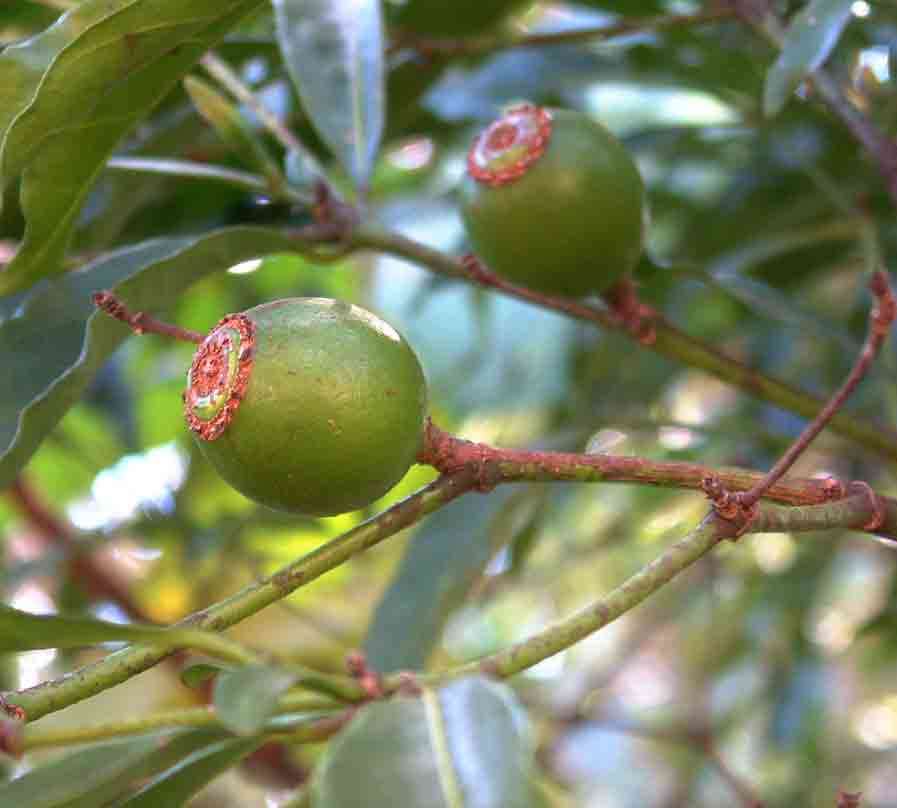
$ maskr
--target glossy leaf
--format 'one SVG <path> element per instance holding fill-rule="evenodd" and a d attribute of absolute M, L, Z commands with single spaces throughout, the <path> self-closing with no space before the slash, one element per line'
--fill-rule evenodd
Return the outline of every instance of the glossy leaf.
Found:
<path fill-rule="evenodd" d="M 397 805 L 426 806 L 433 808 L 527 808 L 541 804 L 530 778 L 533 762 L 527 732 L 511 691 L 505 686 L 478 677 L 454 682 L 437 691 L 425 690 L 420 698 L 400 698 L 368 705 L 333 742 L 317 767 L 313 788 L 316 806 L 323 808 L 390 808 Z"/>
<path fill-rule="evenodd" d="M 503 486 L 486 497 L 471 497 L 451 504 L 430 517 L 414 536 L 396 575 L 377 608 L 364 645 L 368 663 L 375 669 L 383 673 L 404 669 L 422 669 L 438 640 L 448 615 L 461 601 L 496 551 L 491 521 L 501 510 L 514 490 L 514 486 Z"/>
<path fill-rule="evenodd" d="M 116 808 L 159 808 L 163 806 L 181 806 L 218 776 L 255 751 L 264 741 L 259 738 L 230 738 L 218 741 L 194 752 L 160 775 L 133 796 L 116 804 Z"/>
<path fill-rule="evenodd" d="M 82 203 L 110 153 L 125 134 L 152 110 L 207 49 L 216 43 L 248 13 L 262 5 L 263 0 L 195 0 L 187 5 L 177 0 L 108 0 L 81 4 L 40 35 L 2 51 L 0 61 L 0 187 L 22 175 L 20 199 L 27 226 L 24 239 L 15 258 L 0 276 L 0 295 L 25 288 L 42 277 L 58 272 Z"/>
<path fill-rule="evenodd" d="M 766 76 L 763 101 L 765 114 L 771 117 L 777 115 L 784 107 L 794 91 L 805 78 L 824 63 L 835 46 L 851 15 L 852 0 L 813 0 L 797 14 L 787 29 L 780 54 Z"/>
<path fill-rule="evenodd" d="M 283 669 L 261 666 L 247 666 L 219 674 L 216 681 L 213 700 L 217 713 L 223 724 L 238 734 L 250 735 L 259 731 L 274 713 L 280 698 L 296 680 L 296 675 Z"/>
<path fill-rule="evenodd" d="M 318 133 L 352 178 L 357 188 L 363 192 L 367 185 L 383 131 L 384 85 L 383 40 L 380 4 L 377 0 L 273 0 L 278 39 L 284 59 L 303 105 Z"/>
<path fill-rule="evenodd" d="M 98 290 L 112 288 L 134 310 L 157 312 L 171 305 L 193 282 L 236 263 L 270 253 L 290 250 L 289 238 L 276 231 L 254 228 L 230 228 L 202 236 L 154 240 L 119 250 L 99 259 L 81 271 L 58 278 L 35 291 L 22 305 L 19 315 L 0 324 L 0 347 L 6 382 L 0 389 L 0 487 L 10 484 L 47 434 L 78 399 L 102 364 L 130 333 L 126 326 L 95 310 L 91 295 Z"/>

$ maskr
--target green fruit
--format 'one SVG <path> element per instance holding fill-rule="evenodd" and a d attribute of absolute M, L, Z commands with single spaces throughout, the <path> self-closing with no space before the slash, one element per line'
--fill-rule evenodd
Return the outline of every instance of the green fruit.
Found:
<path fill-rule="evenodd" d="M 203 453 L 229 483 L 248 497 L 272 508 L 312 515 L 334 515 L 368 505 L 396 484 L 414 461 L 422 441 L 426 402 L 426 385 L 419 361 L 409 345 L 391 326 L 357 305 L 324 298 L 293 298 L 268 303 L 223 319 L 198 347 L 188 378 L 184 413 Z"/>
<path fill-rule="evenodd" d="M 524 105 L 508 111 L 476 138 L 468 155 L 468 170 L 461 189 L 461 212 L 473 250 L 491 271 L 513 282 L 545 293 L 577 297 L 606 291 L 636 264 L 643 248 L 644 187 L 636 165 L 622 144 L 605 128 L 582 113 Z"/>

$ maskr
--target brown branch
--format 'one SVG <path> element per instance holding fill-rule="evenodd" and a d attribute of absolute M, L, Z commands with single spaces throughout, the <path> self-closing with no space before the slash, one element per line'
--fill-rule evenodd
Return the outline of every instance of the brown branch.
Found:
<path fill-rule="evenodd" d="M 20 475 L 8 490 L 9 498 L 47 545 L 58 545 L 64 548 L 69 557 L 69 574 L 72 580 L 79 584 L 91 598 L 98 600 L 108 600 L 118 605 L 131 619 L 144 622 L 154 622 L 132 597 L 127 586 L 113 575 L 80 547 L 74 532 L 70 525 L 56 516 L 42 500 L 34 489 Z"/>
<path fill-rule="evenodd" d="M 418 37 L 407 31 L 397 31 L 388 52 L 394 52 L 405 48 L 413 50 L 425 57 L 454 57 L 475 55 L 515 48 L 527 48 L 571 44 L 602 42 L 625 35 L 677 27 L 694 26 L 729 19 L 735 15 L 732 9 L 718 9 L 694 14 L 668 15 L 629 19 L 610 25 L 527 35 L 504 34 L 462 38 L 440 38 Z"/>
<path fill-rule="evenodd" d="M 862 792 L 852 792 L 839 791 L 837 797 L 836 808 L 860 808 Z"/>
<path fill-rule="evenodd" d="M 510 449 L 464 440 L 441 429 L 432 420 L 428 420 L 422 449 L 417 461 L 432 466 L 447 475 L 467 469 L 475 472 L 478 489 L 486 491 L 501 483 L 517 481 L 628 482 L 704 491 L 708 479 L 715 479 L 729 492 L 749 491 L 767 476 L 760 472 L 736 468 L 715 469 L 692 463 L 655 461 L 640 457 Z M 897 500 L 845 484 L 833 478 L 794 478 L 775 482 L 763 495 L 766 499 L 793 506 L 809 506 L 830 503 L 834 508 L 824 517 L 818 510 L 811 515 L 820 529 L 825 529 L 827 518 L 839 526 L 868 531 L 889 539 L 897 539 Z"/>
<path fill-rule="evenodd" d="M 878 271 L 871 277 L 870 286 L 876 302 L 870 312 L 867 338 L 846 380 L 768 473 L 747 491 L 733 494 L 718 477 L 710 476 L 704 481 L 703 487 L 718 514 L 723 518 L 736 523 L 743 532 L 754 515 L 756 503 L 783 477 L 842 406 L 864 378 L 884 344 L 897 313 L 897 301 L 889 285 L 887 275 L 882 271 Z M 883 521 L 885 516 L 881 515 L 871 520 L 868 527 L 874 531 Z M 866 485 L 875 506 L 879 507 L 873 491 Z"/>
<path fill-rule="evenodd" d="M 138 335 L 152 333 L 198 344 L 202 342 L 204 338 L 202 334 L 160 321 L 144 312 L 132 313 L 118 297 L 110 291 L 98 291 L 93 296 L 93 300 L 96 306 L 110 316 L 125 323 Z"/>

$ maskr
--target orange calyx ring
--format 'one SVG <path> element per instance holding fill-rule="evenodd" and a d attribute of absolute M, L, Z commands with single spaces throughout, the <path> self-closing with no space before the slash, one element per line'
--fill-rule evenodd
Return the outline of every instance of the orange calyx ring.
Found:
<path fill-rule="evenodd" d="M 212 441 L 219 437 L 230 423 L 246 392 L 253 363 L 255 336 L 255 324 L 243 314 L 233 314 L 223 318 L 201 343 L 195 354 L 187 379 L 187 389 L 184 397 L 185 417 L 189 428 L 204 440 Z"/>
<path fill-rule="evenodd" d="M 467 171 L 475 180 L 494 187 L 509 183 L 521 177 L 542 155 L 546 149 L 552 132 L 552 115 L 547 109 L 530 104 L 525 104 L 510 109 L 475 138 L 467 157 Z"/>

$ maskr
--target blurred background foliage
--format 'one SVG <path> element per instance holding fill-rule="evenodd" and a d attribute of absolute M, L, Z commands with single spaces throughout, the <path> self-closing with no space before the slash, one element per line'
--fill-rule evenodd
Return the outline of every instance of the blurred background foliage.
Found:
<path fill-rule="evenodd" d="M 762 115 L 763 81 L 775 53 L 742 23 L 727 21 L 628 34 L 612 40 L 445 57 L 397 47 L 388 58 L 386 137 L 372 180 L 370 214 L 395 230 L 457 255 L 466 249 L 454 197 L 470 138 L 504 106 L 519 100 L 583 109 L 608 125 L 630 148 L 649 187 L 651 214 L 649 254 L 637 274 L 643 296 L 682 329 L 760 369 L 822 396 L 840 384 L 862 339 L 868 302 L 863 283 L 878 261 L 897 267 L 897 220 L 880 178 L 841 125 L 811 100 L 793 100 L 772 120 Z M 830 805 L 838 787 L 864 791 L 864 806 L 897 805 L 897 611 L 897 558 L 892 550 L 855 534 L 754 536 L 720 551 L 614 625 L 519 677 L 514 685 L 534 727 L 541 778 L 559 806 L 733 805 L 732 791 L 713 760 L 690 740 L 688 729 L 713 726 L 718 755 L 775 805 Z M 411 340 L 428 374 L 434 416 L 461 436 L 505 445 L 599 451 L 765 469 L 802 426 L 801 419 L 592 327 L 370 253 L 328 266 L 277 253 L 204 278 L 182 295 L 166 319 L 204 333 L 222 316 L 278 297 L 316 295 L 349 299 L 382 314 Z M 237 627 L 235 636 L 291 653 L 304 664 L 338 672 L 349 649 L 364 647 L 380 669 L 449 664 L 504 647 L 607 591 L 690 529 L 707 507 L 699 496 L 645 486 L 530 485 L 468 497 Z M 24 471 L 28 484 L 74 526 L 110 573 L 127 582 L 146 617 L 166 623 L 215 601 L 341 532 L 433 478 L 420 466 L 368 512 L 317 520 L 288 517 L 256 506 L 228 487 L 201 458 L 184 426 L 180 396 L 192 348 L 151 336 L 126 340 L 42 445 Z M 218 183 L 109 170 L 102 174 L 80 216 L 69 256 L 72 267 L 121 245 L 237 224 L 296 225 L 309 221 L 304 209 Z M 387 28 L 397 36 L 457 37 L 556 30 L 700 9 L 688 0 L 559 3 L 488 0 L 454 3 L 386 2 Z M 887 0 L 859 0 L 828 64 L 859 108 L 892 136 L 897 135 L 897 9 Z M 80 581 L 66 578 L 65 552 L 40 538 L 9 499 L 0 499 L 4 598 L 31 611 L 90 609 L 107 619 L 125 616 L 114 602 L 92 600 Z M 326 164 L 330 161 L 289 84 L 266 9 L 229 36 L 217 52 Z M 254 167 L 208 126 L 180 85 L 122 144 L 117 155 L 199 160 L 244 170 Z M 190 703 L 194 697 L 164 666 L 45 721 L 72 726 L 88 717 Z M 897 494 L 895 470 L 859 447 L 825 433 L 800 462 L 797 472 L 868 480 L 881 493 Z M 897 422 L 894 340 L 849 406 L 859 419 Z M 42 31 L 75 2 L 14 0 L 0 6 L 0 46 Z M 284 794 L 277 784 L 244 767 L 211 786 L 202 805 L 262 805 Z M 100 655 L 95 651 L 24 653 L 5 669 L 5 687 L 28 686 Z M 24 232 L 15 188 L 8 188 L 0 217 L 0 250 L 12 251 Z M 255 136 L 289 168 L 289 156 L 246 109 Z M 321 748 L 309 745 L 288 751 L 298 772 L 309 772 Z M 0 302 L 0 320 L 13 316 L 15 300 Z M 775 8 L 787 17 L 803 5 L 780 1 Z"/>

